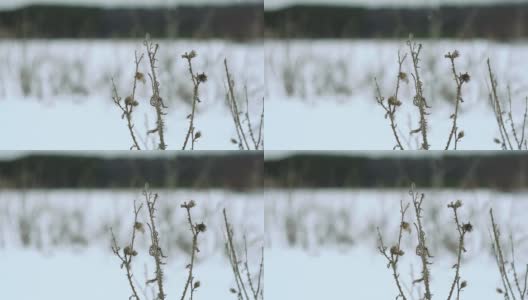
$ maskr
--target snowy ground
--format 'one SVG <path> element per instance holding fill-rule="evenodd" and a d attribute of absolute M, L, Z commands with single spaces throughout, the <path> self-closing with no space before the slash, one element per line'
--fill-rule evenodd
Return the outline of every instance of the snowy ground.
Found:
<path fill-rule="evenodd" d="M 375 101 L 374 77 L 378 79 L 382 93 L 386 98 L 394 92 L 398 50 L 407 51 L 406 41 L 390 40 L 347 40 L 275 41 L 265 42 L 266 76 L 266 118 L 274 121 L 265 125 L 268 137 L 266 149 L 271 150 L 295 149 L 300 150 L 332 149 L 336 150 L 367 149 L 371 150 L 392 149 L 395 143 L 388 121 L 384 117 L 384 112 Z M 451 124 L 450 116 L 454 109 L 455 85 L 453 80 L 449 62 L 444 56 L 449 51 L 459 50 L 461 56 L 456 60 L 458 73 L 468 72 L 472 80 L 462 90 L 463 102 L 458 121 L 459 128 L 465 132 L 465 136 L 459 145 L 459 149 L 494 150 L 501 148 L 492 140 L 500 134 L 488 100 L 489 82 L 486 61 L 489 57 L 498 80 L 500 97 L 506 102 L 507 85 L 511 85 L 514 119 L 521 125 L 528 88 L 526 77 L 527 44 L 523 42 L 501 43 L 483 40 L 458 41 L 442 40 L 422 41 L 421 69 L 425 96 L 430 106 L 429 137 L 432 149 L 444 149 Z M 403 134 L 405 147 L 415 149 L 418 143 L 414 138 L 408 138 L 408 132 L 418 126 L 416 107 L 412 105 L 413 87 L 411 83 L 402 85 L 399 96 L 403 103 L 398 113 L 397 122 Z M 410 73 L 410 57 L 407 58 L 403 71 Z"/>
<path fill-rule="evenodd" d="M 273 299 L 394 299 L 398 292 L 385 259 L 377 250 L 376 226 L 380 227 L 386 244 L 391 244 L 395 241 L 399 222 L 399 200 L 410 200 L 406 190 L 275 190 L 266 192 L 266 282 L 267 296 Z M 528 207 L 527 192 L 506 193 L 488 190 L 425 190 L 426 196 L 424 201 L 426 229 L 433 258 L 432 275 L 433 292 L 436 297 L 446 297 L 453 275 L 452 266 L 455 260 L 452 250 L 457 237 L 450 210 L 445 205 L 457 199 L 464 201 L 460 216 L 463 222 L 470 221 L 475 228 L 466 241 L 467 254 L 463 257 L 461 275 L 463 279 L 468 281 L 468 286 L 462 294 L 462 299 L 503 299 L 494 289 L 501 286 L 500 278 L 489 245 L 489 208 L 493 207 L 496 220 L 499 224 L 509 255 L 508 235 L 512 232 L 516 247 L 517 262 L 522 271 L 528 259 L 526 252 L 526 220 L 524 213 Z M 412 288 L 412 280 L 418 278 L 419 263 L 413 254 L 416 236 L 403 237 L 405 255 L 400 264 L 400 274 L 406 290 Z"/>
<path fill-rule="evenodd" d="M 53 191 L 33 190 L 26 191 L 13 190 L 0 192 L 0 280 L 5 298 L 26 300 L 41 299 L 127 299 L 130 295 L 125 273 L 119 266 L 119 260 L 111 253 L 108 227 L 112 226 L 119 243 L 124 244 L 130 233 L 128 229 L 133 220 L 132 207 L 134 199 L 141 200 L 141 192 L 128 190 L 105 191 L 97 190 L 74 191 L 70 190 L 57 190 Z M 259 264 L 264 229 L 262 192 L 236 193 L 222 190 L 194 191 L 189 190 L 177 191 L 159 190 L 160 197 L 158 211 L 161 240 L 169 258 L 166 270 L 166 289 L 170 299 L 176 299 L 180 297 L 187 273 L 185 267 L 189 262 L 188 250 L 191 240 L 183 209 L 179 205 L 190 199 L 196 200 L 197 206 L 194 212 L 195 221 L 203 221 L 209 228 L 200 239 L 200 251 L 195 271 L 196 278 L 203 284 L 194 299 L 234 299 L 229 289 L 234 286 L 231 270 L 223 251 L 223 229 L 222 208 L 227 208 L 235 232 L 241 243 L 243 233 L 248 236 L 249 258 L 251 265 Z M 135 278 L 141 287 L 154 270 L 151 258 L 148 254 L 146 238 L 140 236 L 137 241 L 139 255 L 135 267 Z M 151 289 L 141 290 L 151 298 Z"/>
<path fill-rule="evenodd" d="M 1 40 L 0 45 L 0 133 L 4 141 L 3 150 L 43 149 L 78 150 L 127 150 L 131 145 L 131 139 L 119 109 L 113 103 L 111 97 L 111 78 L 115 80 L 120 95 L 123 99 L 131 93 L 134 70 L 134 52 L 144 53 L 143 41 L 135 40 L 112 41 L 92 40 L 51 40 L 41 41 Z M 186 63 L 181 57 L 183 53 L 195 50 L 199 56 L 192 61 L 195 72 L 205 72 L 209 80 L 199 88 L 201 101 L 195 121 L 195 127 L 203 133 L 197 144 L 196 149 L 238 149 L 230 141 L 236 134 L 232 118 L 225 103 L 226 83 L 223 61 L 226 57 L 235 81 L 239 100 L 243 102 L 244 86 L 248 89 L 250 111 L 256 127 L 262 108 L 264 80 L 263 67 L 263 51 L 261 43 L 236 43 L 218 40 L 200 41 L 161 41 L 158 57 L 161 96 L 169 107 L 166 119 L 166 138 L 169 149 L 181 149 L 188 125 L 187 115 L 191 112 L 192 86 Z M 139 83 L 136 94 L 140 104 L 134 115 L 135 128 L 139 133 L 141 146 L 152 149 L 155 142 L 145 138 L 145 130 L 154 128 L 155 114 L 149 103 L 151 93 L 150 86 Z M 145 58 L 140 67 L 141 72 L 148 73 L 148 66 Z"/>

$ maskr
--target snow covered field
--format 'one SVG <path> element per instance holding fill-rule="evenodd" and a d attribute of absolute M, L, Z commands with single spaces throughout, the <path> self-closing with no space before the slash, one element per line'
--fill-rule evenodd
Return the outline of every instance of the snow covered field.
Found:
<path fill-rule="evenodd" d="M 393 40 L 313 40 L 281 41 L 271 40 L 265 42 L 266 78 L 266 118 L 273 121 L 266 124 L 267 150 L 314 150 L 318 149 L 351 150 L 355 149 L 386 150 L 393 149 L 395 142 L 388 120 L 384 118 L 384 111 L 375 101 L 374 77 L 378 79 L 382 93 L 386 98 L 393 93 L 398 66 L 397 61 L 398 50 L 408 51 L 405 41 Z M 503 43 L 484 40 L 455 41 L 449 40 L 420 41 L 423 45 L 421 56 L 421 74 L 424 85 L 424 94 L 430 106 L 429 138 L 432 149 L 444 149 L 451 125 L 450 116 L 453 112 L 456 86 L 452 77 L 449 60 L 443 57 L 448 52 L 459 50 L 460 56 L 456 61 L 458 73 L 468 72 L 472 80 L 462 88 L 463 101 L 458 120 L 459 127 L 466 133 L 458 149 L 487 150 L 501 149 L 492 139 L 500 135 L 489 101 L 489 78 L 486 61 L 490 57 L 493 70 L 498 80 L 500 97 L 506 102 L 507 85 L 511 85 L 514 118 L 517 124 L 522 124 L 525 100 L 528 95 L 528 82 L 526 78 L 528 44 L 524 42 Z M 408 132 L 418 126 L 418 115 L 412 102 L 413 84 L 401 84 L 400 97 L 403 103 L 397 114 L 397 123 L 405 138 Z M 417 142 L 413 138 L 403 141 L 404 145 L 417 149 Z M 403 72 L 411 73 L 410 55 L 403 66 Z"/>
<path fill-rule="evenodd" d="M 1 40 L 0 45 L 0 134 L 4 141 L 3 150 L 35 149 L 56 150 L 128 150 L 132 144 L 125 121 L 121 119 L 121 111 L 113 104 L 111 78 L 115 80 L 120 97 L 124 98 L 131 93 L 134 70 L 134 52 L 145 53 L 141 40 L 104 41 L 100 40 Z M 201 100 L 195 120 L 196 128 L 201 131 L 203 136 L 197 143 L 196 149 L 238 149 L 229 140 L 236 135 L 232 118 L 225 103 L 226 79 L 223 60 L 227 58 L 240 101 L 244 98 L 244 86 L 247 86 L 250 104 L 250 113 L 256 121 L 261 114 L 264 91 L 263 56 L 262 42 L 238 43 L 219 40 L 197 41 L 180 40 L 176 41 L 159 41 L 158 59 L 161 96 L 169 107 L 166 122 L 166 138 L 169 149 L 181 149 L 188 125 L 187 115 L 191 112 L 192 85 L 185 60 L 180 57 L 183 53 L 195 50 L 199 56 L 192 61 L 195 72 L 205 72 L 209 80 L 200 87 Z M 139 83 L 136 94 L 140 104 L 134 114 L 135 128 L 140 134 L 140 145 L 146 145 L 151 149 L 154 142 L 145 138 L 144 133 L 154 127 L 155 113 L 149 103 L 151 92 L 148 81 L 146 85 Z M 141 72 L 148 73 L 147 59 L 144 59 L 140 67 Z"/>
<path fill-rule="evenodd" d="M 387 245 L 395 242 L 399 225 L 399 200 L 410 201 L 407 190 L 272 190 L 265 193 L 266 221 L 266 295 L 271 299 L 393 299 L 398 293 L 386 261 L 377 250 L 377 240 L 376 227 L 379 226 Z M 527 191 L 510 193 L 488 190 L 417 190 L 426 194 L 424 205 L 425 227 L 433 260 L 432 273 L 432 292 L 436 297 L 445 298 L 454 275 L 452 267 L 455 261 L 453 252 L 457 237 L 451 210 L 446 207 L 449 202 L 459 199 L 464 203 L 459 213 L 462 222 L 471 222 L 475 229 L 467 236 L 466 245 L 467 253 L 462 257 L 461 277 L 469 282 L 462 294 L 461 299 L 504 299 L 495 289 L 502 286 L 494 258 L 491 254 L 489 232 L 491 225 L 489 218 L 489 208 L 493 208 L 509 258 L 510 245 L 507 238 L 512 232 L 515 245 L 517 264 L 522 273 L 528 259 L 526 237 L 526 219 L 524 215 L 528 206 Z M 416 235 L 413 230 L 413 236 L 404 236 L 402 245 L 405 253 L 400 264 L 400 274 L 406 290 L 412 288 L 412 280 L 419 277 L 419 262 L 414 253 Z M 413 214 L 407 214 L 411 222 Z"/>
<path fill-rule="evenodd" d="M 120 262 L 111 252 L 108 228 L 112 227 L 121 246 L 128 239 L 133 218 L 133 199 L 143 200 L 140 192 L 136 190 L 105 191 L 101 190 L 26 190 L 0 191 L 0 279 L 4 297 L 11 299 L 30 300 L 39 299 L 126 299 L 131 295 L 124 270 L 119 268 Z M 181 203 L 194 199 L 197 204 L 193 217 L 196 222 L 202 221 L 209 227 L 199 241 L 200 249 L 195 270 L 196 279 L 201 281 L 202 286 L 195 295 L 194 299 L 234 299 L 229 289 L 235 285 L 228 261 L 224 253 L 224 235 L 222 209 L 226 208 L 239 243 L 242 243 L 242 235 L 247 234 L 250 262 L 257 270 L 263 238 L 264 226 L 262 192 L 237 193 L 221 190 L 204 190 L 200 191 L 186 190 L 175 191 L 167 190 L 158 191 L 160 196 L 158 210 L 160 238 L 169 260 L 166 269 L 166 290 L 170 300 L 181 296 L 187 273 L 185 267 L 189 262 L 189 251 L 192 238 Z M 145 277 L 151 278 L 154 269 L 145 237 L 139 236 L 137 241 L 138 253 L 134 274 L 140 286 L 144 286 Z M 148 288 L 141 291 L 150 297 L 152 291 Z"/>

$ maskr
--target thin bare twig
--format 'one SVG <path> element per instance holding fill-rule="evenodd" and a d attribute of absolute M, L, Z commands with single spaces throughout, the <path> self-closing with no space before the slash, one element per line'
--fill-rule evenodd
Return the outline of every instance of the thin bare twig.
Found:
<path fill-rule="evenodd" d="M 206 231 L 206 225 L 202 223 L 197 224 L 192 221 L 191 209 L 197 204 L 192 200 L 183 204 L 180 207 L 185 209 L 187 214 L 187 220 L 190 227 L 190 231 L 192 232 L 192 238 L 191 261 L 187 266 L 188 272 L 188 276 L 180 299 L 184 300 L 190 286 L 190 298 L 192 299 L 194 293 L 196 289 L 200 287 L 200 280 L 193 283 L 194 279 L 193 273 L 196 255 L 200 251 L 198 247 L 198 238 L 199 234 Z"/>
<path fill-rule="evenodd" d="M 159 88 L 160 84 L 157 78 L 156 71 L 157 67 L 156 64 L 157 60 L 156 56 L 159 48 L 159 44 L 153 44 L 149 39 L 145 39 L 144 44 L 147 51 L 148 56 L 151 69 L 151 73 L 149 73 L 152 89 L 153 94 L 150 100 L 150 105 L 155 108 L 157 118 L 156 123 L 156 127 L 148 131 L 147 134 L 158 133 L 159 138 L 159 142 L 158 149 L 164 150 L 168 147 L 165 142 L 164 131 L 165 127 L 163 117 L 167 114 L 163 110 L 167 108 L 164 103 L 162 97 L 161 99 Z"/>
<path fill-rule="evenodd" d="M 113 100 L 116 105 L 121 109 L 122 113 L 122 118 L 126 117 L 127 121 L 127 126 L 133 141 L 133 145 L 131 146 L 130 150 L 134 149 L 141 150 L 136 138 L 134 131 L 134 126 L 132 120 L 132 115 L 134 107 L 138 106 L 139 102 L 135 99 L 135 95 L 137 83 L 138 80 L 144 82 L 144 76 L 139 70 L 139 65 L 144 55 L 140 55 L 138 59 L 137 52 L 135 54 L 135 72 L 134 76 L 132 94 L 126 97 L 123 105 L 121 102 L 121 97 L 119 97 L 115 83 L 112 78 L 113 96 Z"/>
<path fill-rule="evenodd" d="M 127 277 L 132 293 L 129 299 L 140 300 L 133 281 L 132 263 L 133 257 L 137 256 L 137 252 L 134 247 L 136 236 L 136 231 L 141 231 L 142 224 L 138 222 L 138 215 L 142 207 L 142 203 L 138 208 L 135 201 L 134 204 L 134 222 L 132 232 L 131 240 L 130 244 L 126 246 L 123 250 L 123 254 L 120 253 L 121 248 L 118 245 L 114 234 L 112 228 L 110 228 L 112 239 L 112 250 L 115 255 L 120 259 L 121 263 L 121 268 L 125 267 Z"/>
<path fill-rule="evenodd" d="M 398 99 L 398 95 L 401 81 L 408 81 L 407 74 L 402 71 L 402 65 L 406 58 L 407 54 L 402 56 L 398 50 L 398 65 L 399 63 L 398 73 L 396 77 L 396 86 L 394 95 L 388 98 L 387 104 L 384 103 L 385 98 L 381 94 L 381 92 L 376 78 L 374 79 L 375 81 L 377 95 L 376 99 L 378 104 L 385 110 L 385 118 L 389 118 L 392 131 L 397 143 L 394 149 L 399 148 L 400 150 L 404 150 L 397 131 L 397 127 L 395 119 L 396 117 L 396 111 L 397 107 L 401 106 L 402 102 Z"/>
<path fill-rule="evenodd" d="M 182 54 L 182 58 L 187 59 L 189 73 L 193 84 L 193 93 L 192 106 L 191 113 L 187 117 L 189 120 L 189 125 L 183 145 L 182 150 L 186 149 L 189 139 L 192 135 L 191 142 L 191 150 L 193 150 L 195 141 L 202 136 L 199 130 L 195 135 L 195 128 L 194 123 L 196 111 L 197 103 L 202 102 L 199 98 L 199 87 L 201 83 L 205 83 L 207 81 L 207 77 L 205 73 L 197 74 L 195 75 L 192 65 L 192 59 L 197 56 L 196 52 L 193 49 L 191 52 Z"/>
<path fill-rule="evenodd" d="M 456 71 L 455 60 L 459 56 L 459 52 L 454 49 L 453 53 L 449 52 L 444 57 L 450 59 L 451 64 L 451 68 L 456 85 L 455 107 L 455 111 L 450 117 L 453 121 L 452 129 L 451 129 L 445 149 L 448 150 L 450 146 L 452 138 L 455 137 L 455 143 L 454 149 L 457 150 L 458 141 L 464 137 L 464 132 L 460 131 L 457 135 L 458 128 L 457 123 L 460 103 L 464 101 L 463 100 L 461 94 L 461 90 L 464 83 L 469 82 L 470 78 L 468 73 L 458 75 Z"/>

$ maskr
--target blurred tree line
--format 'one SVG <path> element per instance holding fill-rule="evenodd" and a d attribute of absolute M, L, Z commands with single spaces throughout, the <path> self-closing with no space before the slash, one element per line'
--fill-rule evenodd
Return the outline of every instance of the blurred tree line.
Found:
<path fill-rule="evenodd" d="M 221 38 L 239 40 L 255 39 L 262 38 L 263 32 L 263 5 L 247 3 L 219 6 L 210 5 L 198 6 L 183 6 L 168 8 L 119 8 L 111 9 L 94 7 L 49 5 L 35 5 L 7 11 L 0 11 L 0 37 L 21 38 L 144 38 L 146 33 L 156 38 Z"/>
<path fill-rule="evenodd" d="M 282 9 L 265 12 L 265 36 L 279 38 L 408 38 L 410 33 L 419 38 L 485 38 L 502 40 L 528 37 L 528 3 L 513 4 L 482 5 L 468 6 L 442 6 L 434 8 L 370 8 L 343 6 L 305 5 L 293 6 Z"/>
<path fill-rule="evenodd" d="M 421 187 L 468 188 L 490 188 L 504 190 L 520 189 L 528 187 L 528 155 L 518 152 L 505 154 L 501 153 L 484 151 L 458 155 L 416 156 L 391 156 L 376 158 L 358 155 L 322 155 L 316 154 L 310 155 L 300 154 L 281 159 L 264 161 L 264 179 L 266 187 L 316 187 L 381 188 L 385 187 L 396 188 L 408 188 L 412 181 Z"/>
<path fill-rule="evenodd" d="M 170 188 L 176 187 L 195 188 L 223 188 L 240 190 L 258 188 L 262 188 L 263 160 L 262 154 L 257 153 L 243 154 L 214 154 L 206 152 L 198 155 L 180 155 L 172 157 L 132 158 L 103 158 L 95 156 L 58 155 L 31 155 L 12 160 L 0 161 L 0 187 L 7 188 L 134 188 L 143 187 L 146 181 L 153 187 Z"/>

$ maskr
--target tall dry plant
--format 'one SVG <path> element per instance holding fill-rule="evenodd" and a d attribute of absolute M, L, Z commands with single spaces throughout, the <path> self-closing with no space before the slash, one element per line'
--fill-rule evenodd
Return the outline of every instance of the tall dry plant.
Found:
<path fill-rule="evenodd" d="M 187 61 L 189 73 L 193 84 L 193 95 L 191 113 L 187 117 L 189 120 L 189 125 L 182 148 L 182 150 L 186 150 L 187 145 L 190 137 L 191 143 L 191 150 L 193 150 L 195 143 L 201 136 L 201 131 L 195 131 L 195 127 L 194 123 L 197 106 L 197 103 L 201 102 L 199 98 L 199 86 L 207 81 L 207 77 L 205 73 L 197 74 L 194 73 L 192 65 L 192 61 L 197 55 L 193 49 L 191 52 L 182 54 L 182 57 Z"/>
<path fill-rule="evenodd" d="M 142 194 L 145 198 L 144 203 L 138 205 L 137 201 L 134 202 L 134 221 L 131 227 L 132 232 L 129 243 L 122 249 L 118 244 L 112 229 L 110 229 L 112 240 L 112 251 L 117 258 L 121 261 L 121 269 L 125 268 L 127 278 L 131 291 L 131 295 L 128 299 L 141 300 L 138 291 L 137 281 L 133 274 L 133 264 L 134 258 L 138 255 L 138 251 L 135 246 L 138 233 L 145 234 L 145 223 L 149 232 L 148 240 L 150 244 L 148 254 L 153 258 L 155 270 L 151 279 L 146 280 L 145 285 L 151 285 L 155 286 L 155 300 L 166 300 L 167 296 L 164 284 L 164 268 L 167 258 L 164 254 L 161 246 L 159 234 L 156 223 L 158 194 L 150 191 L 148 184 L 146 184 Z M 198 235 L 206 231 L 206 225 L 202 223 L 195 223 L 192 218 L 191 209 L 197 205 L 193 200 L 182 204 L 181 207 L 185 209 L 187 214 L 187 219 L 192 235 L 192 246 L 190 262 L 186 267 L 188 274 L 187 279 L 184 285 L 180 299 L 184 300 L 188 298 L 192 300 L 195 293 L 201 285 L 200 281 L 195 280 L 194 267 L 197 253 L 199 252 L 198 243 Z M 139 217 L 143 204 L 146 204 L 147 210 L 147 218 L 145 222 L 140 222 Z"/>
<path fill-rule="evenodd" d="M 235 236 L 233 228 L 228 220 L 226 211 L 224 208 L 223 212 L 226 235 L 225 249 L 228 256 L 236 284 L 236 289 L 231 287 L 230 291 L 234 294 L 236 294 L 238 300 L 264 300 L 264 250 L 262 246 L 261 251 L 261 257 L 258 271 L 255 275 L 251 273 L 248 260 L 248 249 L 246 236 L 243 237 L 244 243 L 244 254 L 242 258 L 236 249 Z"/>
<path fill-rule="evenodd" d="M 500 138 L 494 138 L 495 143 L 500 144 L 503 150 L 527 150 L 528 148 L 527 142 L 525 138 L 525 132 L 528 113 L 528 97 L 525 98 L 525 106 L 523 120 L 519 130 L 515 128 L 518 127 L 513 120 L 512 109 L 512 100 L 510 87 L 507 88 L 508 96 L 508 111 L 506 112 L 502 106 L 502 102 L 499 96 L 497 79 L 492 70 L 489 58 L 487 61 L 488 72 L 491 89 L 489 93 L 489 99 L 493 110 L 500 134 Z M 508 130 L 507 122 L 510 122 L 510 130 Z"/>
<path fill-rule="evenodd" d="M 495 221 L 492 208 L 489 210 L 492 227 L 491 234 L 491 245 L 501 279 L 502 284 L 502 288 L 497 288 L 497 292 L 503 295 L 505 300 L 522 300 L 527 298 L 528 263 L 525 265 L 524 278 L 520 277 L 516 266 L 514 246 L 512 237 L 510 234 L 511 260 L 509 263 L 505 257 L 503 244 L 501 240 L 500 231 L 498 226 Z"/>
<path fill-rule="evenodd" d="M 156 64 L 158 60 L 156 59 L 157 52 L 159 48 L 159 44 L 153 44 L 148 38 L 144 40 L 144 45 L 146 49 L 150 67 L 150 73 L 148 73 L 150 79 L 152 91 L 152 95 L 150 101 L 150 105 L 155 109 L 156 115 L 156 121 L 155 128 L 148 130 L 147 134 L 151 134 L 158 133 L 159 140 L 158 149 L 161 150 L 166 150 L 167 146 L 165 142 L 165 136 L 164 132 L 165 128 L 165 122 L 163 118 L 167 114 L 164 109 L 167 109 L 160 94 L 159 87 L 160 89 L 160 84 L 157 77 L 156 70 L 158 68 Z"/>
<path fill-rule="evenodd" d="M 264 148 L 263 130 L 264 122 L 264 99 L 262 99 L 262 107 L 259 121 L 255 128 L 249 113 L 249 98 L 247 88 L 244 88 L 245 104 L 245 113 L 240 107 L 237 98 L 235 87 L 235 82 L 229 70 L 227 59 L 225 59 L 224 62 L 225 71 L 227 79 L 227 93 L 226 98 L 228 106 L 230 110 L 237 135 L 237 140 L 232 139 L 232 143 L 237 144 L 240 150 L 259 150 Z M 242 126 L 244 122 L 247 126 Z"/>
<path fill-rule="evenodd" d="M 428 117 L 432 108 L 428 104 L 424 94 L 424 87 L 420 72 L 420 56 L 422 49 L 422 45 L 411 40 L 407 40 L 408 49 L 411 59 L 411 69 L 410 76 L 412 80 L 414 88 L 414 95 L 412 101 L 413 105 L 417 108 L 419 119 L 417 128 L 410 130 L 409 135 L 420 134 L 421 138 L 421 150 L 429 150 L 431 146 L 429 138 L 429 126 Z M 396 77 L 395 92 L 386 99 L 383 95 L 375 77 L 376 101 L 385 111 L 385 119 L 389 118 L 391 128 L 396 144 L 393 149 L 405 150 L 402 142 L 402 134 L 397 127 L 397 110 L 405 103 L 399 97 L 401 83 L 409 83 L 409 75 L 403 71 L 403 64 L 408 54 L 402 54 L 398 51 L 398 73 Z M 451 70 L 456 87 L 455 96 L 455 108 L 453 113 L 450 117 L 452 124 L 444 150 L 450 150 L 453 143 L 453 149 L 456 150 L 459 143 L 465 135 L 463 130 L 460 130 L 457 122 L 461 104 L 463 102 L 462 93 L 462 86 L 470 81 L 470 75 L 467 73 L 457 73 L 455 61 L 459 56 L 459 52 L 456 49 L 452 52 L 448 52 L 444 57 L 450 60 Z"/>
<path fill-rule="evenodd" d="M 158 61 L 157 56 L 159 48 L 159 44 L 152 42 L 148 36 L 143 43 L 148 58 L 149 68 L 148 76 L 150 79 L 152 93 L 150 99 L 150 104 L 154 109 L 156 117 L 154 128 L 147 130 L 146 135 L 157 134 L 158 138 L 157 150 L 167 150 L 165 130 L 165 118 L 167 114 L 166 110 L 168 109 L 160 95 L 160 84 L 157 73 L 158 65 Z M 138 56 L 136 51 L 135 60 L 135 71 L 132 90 L 132 93 L 123 100 L 119 95 L 113 79 L 112 78 L 113 98 L 114 103 L 122 112 L 122 119 L 126 118 L 128 127 L 133 143 L 130 149 L 142 150 L 138 142 L 136 130 L 134 129 L 133 116 L 134 108 L 140 104 L 136 97 L 136 89 L 138 80 L 146 85 L 145 75 L 139 71 L 139 67 L 144 55 Z M 194 150 L 195 144 L 203 134 L 195 129 L 195 117 L 197 109 L 197 103 L 201 102 L 199 95 L 199 86 L 207 81 L 207 77 L 205 73 L 201 73 L 195 74 L 192 65 L 192 60 L 198 55 L 193 49 L 190 53 L 185 53 L 181 56 L 187 61 L 189 71 L 193 85 L 193 95 L 191 112 L 187 117 L 189 120 L 189 126 L 183 142 L 182 150 L 190 149 Z"/>
<path fill-rule="evenodd" d="M 415 186 L 413 183 L 409 192 L 414 210 L 415 216 L 414 226 L 416 234 L 416 243 L 415 254 L 419 257 L 420 263 L 420 272 L 421 276 L 412 282 L 413 286 L 417 284 L 422 285 L 425 292 L 420 297 L 420 299 L 432 300 L 433 294 L 431 288 L 431 276 L 430 265 L 432 265 L 434 256 L 430 254 L 428 246 L 427 237 L 424 228 L 423 203 L 425 195 L 415 191 Z M 400 224 L 396 241 L 389 249 L 385 244 L 379 228 L 377 229 L 379 242 L 378 249 L 387 261 L 387 268 L 391 269 L 394 280 L 398 290 L 398 294 L 396 297 L 404 300 L 411 299 L 408 294 L 404 291 L 403 286 L 398 269 L 399 264 L 405 252 L 402 248 L 402 240 L 405 234 L 412 235 L 412 228 L 405 216 L 411 204 L 404 204 L 402 199 L 400 202 Z M 470 223 L 462 223 L 459 219 L 458 211 L 463 205 L 460 199 L 450 203 L 447 207 L 452 209 L 458 237 L 458 242 L 456 263 L 453 266 L 454 272 L 453 279 L 448 291 L 447 300 L 454 299 L 458 300 L 463 289 L 467 287 L 467 281 L 462 279 L 460 272 L 462 260 L 462 256 L 466 251 L 464 246 L 466 234 L 472 231 L 473 227 Z"/>
<path fill-rule="evenodd" d="M 127 122 L 127 126 L 132 139 L 133 143 L 129 150 L 137 149 L 135 150 L 141 150 L 141 149 L 137 141 L 136 135 L 134 131 L 134 125 L 132 119 L 133 111 L 139 104 L 135 96 L 137 84 L 137 81 L 144 81 L 144 77 L 143 73 L 139 72 L 139 65 L 143 57 L 143 53 L 139 58 L 136 51 L 135 56 L 135 72 L 133 80 L 133 86 L 131 95 L 127 96 L 124 102 L 120 101 L 123 99 L 119 95 L 114 81 L 112 78 L 113 98 L 114 103 L 122 112 L 122 119 L 126 118 Z"/>

